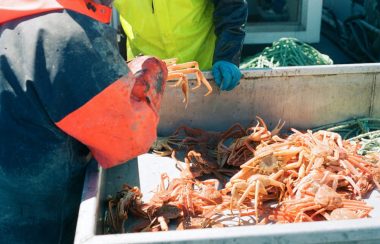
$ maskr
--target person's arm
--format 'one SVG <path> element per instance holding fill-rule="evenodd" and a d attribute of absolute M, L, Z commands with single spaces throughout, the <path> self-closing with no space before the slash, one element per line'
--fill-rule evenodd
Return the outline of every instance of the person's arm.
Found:
<path fill-rule="evenodd" d="M 231 90 L 237 85 L 241 77 L 240 71 L 238 68 L 245 35 L 245 25 L 247 20 L 248 12 L 247 2 L 244 0 L 214 0 L 215 9 L 213 18 L 214 18 L 215 33 L 217 37 L 213 60 L 213 72 L 216 83 L 222 90 Z"/>
<path fill-rule="evenodd" d="M 33 52 L 44 58 L 38 59 L 34 65 L 36 69 L 33 77 L 36 93 L 50 119 L 59 129 L 88 147 L 95 159 L 105 168 L 116 166 L 148 151 L 156 137 L 159 118 L 158 111 L 164 89 L 167 75 L 166 65 L 155 57 L 139 57 L 127 65 L 118 52 L 116 42 L 114 30 L 110 27 L 84 16 L 71 12 L 67 13 L 63 12 L 48 25 L 44 24 L 37 36 L 28 40 L 34 42 L 31 46 L 38 46 L 38 51 Z"/>
<path fill-rule="evenodd" d="M 142 56 L 135 59 L 129 65 L 131 72 L 124 76 L 113 82 L 103 90 L 91 98 L 84 104 L 73 111 L 67 114 L 60 120 L 55 123 L 58 127 L 87 146 L 96 160 L 105 168 L 113 167 L 148 151 L 150 147 L 156 138 L 159 119 L 158 112 L 167 75 L 166 66 L 163 62 L 153 57 Z"/>

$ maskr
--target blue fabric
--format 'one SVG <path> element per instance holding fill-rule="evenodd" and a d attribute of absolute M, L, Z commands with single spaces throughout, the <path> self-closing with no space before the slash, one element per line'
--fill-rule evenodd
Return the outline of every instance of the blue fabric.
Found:
<path fill-rule="evenodd" d="M 247 20 L 248 14 L 248 6 L 246 0 L 214 0 L 214 4 L 215 8 L 213 18 L 215 29 L 215 33 L 217 37 L 214 53 L 213 62 L 214 64 L 219 61 L 228 61 L 238 66 L 240 62 L 240 58 L 244 40 L 245 36 L 245 25 Z"/>
<path fill-rule="evenodd" d="M 213 66 L 212 71 L 215 81 L 216 85 L 222 90 L 229 91 L 233 89 L 238 85 L 240 84 L 240 79 L 242 75 L 239 69 L 235 64 L 225 61 L 217 61 Z"/>

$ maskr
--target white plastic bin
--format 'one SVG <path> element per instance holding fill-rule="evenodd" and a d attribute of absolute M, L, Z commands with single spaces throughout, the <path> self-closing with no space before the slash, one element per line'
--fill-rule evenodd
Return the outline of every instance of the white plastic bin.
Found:
<path fill-rule="evenodd" d="M 380 64 L 346 65 L 290 67 L 258 70 L 246 70 L 239 86 L 231 92 L 220 92 L 215 89 L 211 95 L 204 97 L 206 89 L 202 88 L 190 93 L 188 108 L 183 107 L 181 90 L 167 87 L 161 109 L 161 118 L 159 128 L 159 135 L 169 135 L 181 124 L 211 130 L 224 130 L 236 122 L 247 124 L 255 119 L 256 115 L 260 115 L 271 129 L 281 119 L 286 121 L 286 128 L 305 129 L 350 119 L 356 117 L 380 117 Z M 257 225 L 222 228 L 148 233 L 136 233 L 105 235 L 102 231 L 102 224 L 106 196 L 115 194 L 121 187 L 123 183 L 139 186 L 144 195 L 144 199 L 148 199 L 158 184 L 161 172 L 166 172 L 174 178 L 178 173 L 171 159 L 159 157 L 151 154 L 145 154 L 125 164 L 108 170 L 101 170 L 94 161 L 87 173 L 78 219 L 75 243 L 216 243 L 290 243 L 294 244 L 315 243 L 380 243 L 380 194 L 375 190 L 367 201 L 376 208 L 372 211 L 371 218 L 355 220 L 329 221 L 306 223 L 266 225 Z M 206 77 L 211 78 L 210 74 L 206 72 Z"/>

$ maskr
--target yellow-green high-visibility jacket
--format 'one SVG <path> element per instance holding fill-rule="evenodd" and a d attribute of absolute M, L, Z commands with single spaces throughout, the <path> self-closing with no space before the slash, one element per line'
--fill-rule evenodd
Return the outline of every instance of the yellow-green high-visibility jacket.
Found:
<path fill-rule="evenodd" d="M 211 69 L 213 62 L 220 60 L 229 61 L 238 65 L 240 60 L 241 51 L 245 34 L 244 27 L 247 16 L 247 5 L 245 0 L 132 0 L 116 0 L 114 4 L 120 15 L 120 20 L 123 28 L 127 36 L 127 59 L 129 60 L 138 55 L 153 55 L 162 59 L 171 58 L 178 58 L 179 63 L 196 60 L 202 70 Z"/>

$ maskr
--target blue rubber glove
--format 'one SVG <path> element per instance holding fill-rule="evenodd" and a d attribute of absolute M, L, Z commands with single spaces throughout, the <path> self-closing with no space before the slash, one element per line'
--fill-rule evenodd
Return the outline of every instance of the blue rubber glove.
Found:
<path fill-rule="evenodd" d="M 217 61 L 213 66 L 212 71 L 215 81 L 218 87 L 222 90 L 229 91 L 236 87 L 236 86 L 240 84 L 240 79 L 242 75 L 239 69 L 235 64 L 225 61 Z"/>

